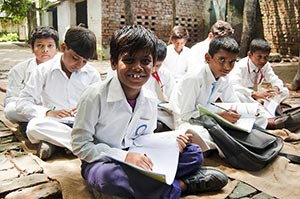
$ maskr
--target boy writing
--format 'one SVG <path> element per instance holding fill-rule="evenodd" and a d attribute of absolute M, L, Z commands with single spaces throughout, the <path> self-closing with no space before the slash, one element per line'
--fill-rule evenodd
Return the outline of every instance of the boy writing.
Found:
<path fill-rule="evenodd" d="M 25 87 L 25 83 L 29 78 L 32 72 L 38 65 L 51 59 L 57 54 L 58 48 L 59 37 L 57 31 L 51 27 L 46 26 L 44 27 L 38 27 L 32 30 L 30 38 L 30 43 L 32 52 L 35 56 L 23 62 L 18 64 L 12 68 L 10 70 L 8 74 L 8 82 L 5 100 L 4 101 L 4 107 L 5 105 L 4 111 L 5 117 L 12 122 L 22 122 L 27 121 L 25 117 L 17 113 L 16 108 L 16 102 L 21 90 Z"/>
<path fill-rule="evenodd" d="M 140 26 L 126 26 L 114 32 L 110 43 L 111 67 L 118 73 L 107 80 L 89 87 L 82 95 L 78 105 L 78 109 L 72 134 L 72 143 L 73 153 L 82 160 L 82 174 L 88 185 L 100 192 L 107 194 L 130 198 L 180 198 L 181 193 L 193 194 L 205 191 L 220 190 L 227 182 L 226 176 L 218 170 L 199 167 L 204 158 L 198 145 L 188 143 L 192 135 L 187 134 L 177 137 L 180 151 L 179 162 L 175 181 L 170 185 L 166 184 L 148 177 L 134 170 L 126 170 L 119 164 L 102 156 L 101 152 L 107 153 L 125 161 L 148 170 L 152 169 L 153 165 L 150 159 L 143 154 L 128 152 L 127 149 L 132 146 L 136 137 L 148 134 L 152 134 L 156 127 L 157 101 L 149 91 L 143 87 L 151 75 L 151 69 L 156 61 L 156 52 L 157 38 L 152 32 Z"/>
<path fill-rule="evenodd" d="M 234 86 L 236 92 L 239 98 L 243 102 L 250 102 L 257 101 L 263 104 L 264 101 L 272 99 L 276 101 L 278 104 L 288 97 L 289 93 L 288 88 L 284 87 L 283 83 L 274 72 L 271 65 L 268 61 L 269 56 L 271 49 L 270 44 L 264 39 L 259 38 L 255 39 L 250 43 L 248 55 L 236 63 L 234 69 L 230 74 L 230 78 Z M 266 89 L 258 89 L 264 80 L 265 80 L 271 84 L 272 88 Z"/>
<path fill-rule="evenodd" d="M 192 118 L 197 118 L 200 114 L 196 106 L 200 104 L 215 113 L 217 108 L 210 104 L 219 101 L 226 103 L 236 103 L 240 102 L 238 98 L 235 94 L 234 90 L 228 79 L 227 75 L 233 68 L 239 51 L 239 47 L 237 43 L 233 38 L 227 37 L 215 37 L 210 43 L 208 52 L 205 55 L 206 63 L 200 67 L 198 71 L 187 75 L 184 78 L 173 91 L 170 100 L 171 109 L 175 112 L 177 128 L 191 128 L 200 134 L 206 141 L 213 150 L 216 146 L 208 132 L 201 126 L 191 125 L 188 121 Z M 234 109 L 230 111 L 224 111 L 216 113 L 233 124 L 241 117 Z M 267 121 L 265 118 L 261 118 L 255 123 L 263 125 L 266 125 Z"/>
<path fill-rule="evenodd" d="M 17 112 L 22 115 L 29 121 L 26 132 L 29 140 L 35 144 L 40 143 L 37 151 L 38 155 L 41 159 L 46 160 L 53 154 L 56 146 L 64 147 L 71 150 L 71 127 L 59 121 L 65 118 L 73 118 L 76 112 L 76 106 L 80 96 L 84 89 L 91 84 L 100 81 L 100 76 L 96 69 L 87 63 L 88 59 L 94 56 L 96 45 L 96 38 L 93 32 L 83 27 L 71 27 L 66 33 L 64 41 L 61 45 L 61 54 L 50 61 L 42 64 L 34 70 L 23 90 L 20 94 L 20 98 L 17 102 Z"/>

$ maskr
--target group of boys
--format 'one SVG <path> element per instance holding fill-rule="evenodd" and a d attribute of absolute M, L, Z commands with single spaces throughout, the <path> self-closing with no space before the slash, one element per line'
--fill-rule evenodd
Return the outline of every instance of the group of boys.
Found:
<path fill-rule="evenodd" d="M 168 57 L 169 48 L 149 30 L 141 26 L 132 25 L 124 27 L 114 32 L 110 42 L 111 68 L 115 73 L 105 80 L 101 82 L 99 73 L 88 63 L 88 59 L 94 57 L 96 46 L 96 38 L 93 32 L 83 27 L 71 27 L 67 32 L 58 54 L 58 37 L 56 31 L 48 27 L 39 27 L 33 31 L 31 39 L 32 51 L 36 57 L 11 69 L 9 76 L 7 95 L 5 102 L 5 114 L 8 119 L 14 122 L 28 122 L 26 134 L 30 142 L 39 144 L 38 155 L 46 161 L 53 153 L 56 146 L 67 148 L 82 160 L 82 176 L 86 181 L 96 192 L 129 198 L 179 198 L 183 195 L 220 190 L 227 184 L 228 180 L 226 175 L 218 169 L 202 166 L 204 155 L 199 145 L 192 143 L 192 134 L 188 133 L 178 136 L 179 156 L 175 181 L 170 185 L 160 182 L 103 157 L 102 152 L 118 157 L 126 162 L 150 170 L 154 167 L 151 159 L 143 154 L 129 152 L 128 148 L 133 145 L 135 137 L 153 133 L 158 130 L 160 122 L 164 130 L 173 130 L 179 128 L 192 129 L 205 139 L 210 146 L 214 148 L 213 142 L 205 128 L 188 124 L 188 120 L 199 115 L 196 105 L 201 104 L 209 107 L 210 102 L 215 102 L 219 99 L 223 102 L 241 102 L 227 76 L 236 64 L 239 47 L 234 39 L 223 34 L 216 36 L 210 41 L 208 50 L 204 55 L 205 62 L 197 64 L 197 70 L 192 70 L 176 80 L 172 78 L 168 69 L 161 65 Z M 262 79 L 268 77 L 264 69 L 268 55 L 263 53 L 270 52 L 270 48 L 266 50 L 258 48 L 258 50 L 250 52 L 248 57 L 251 68 L 257 64 L 252 57 L 264 58 L 265 63 L 257 66 Z M 267 100 L 276 94 L 282 92 L 284 88 L 278 82 L 272 90 L 263 95 L 257 91 L 249 92 L 260 99 Z M 217 113 L 234 124 L 239 118 L 239 114 L 233 110 L 229 112 Z M 172 40 L 183 39 L 173 46 L 183 46 L 186 36 L 172 37 Z M 62 122 L 64 118 L 76 118 L 71 126 Z M 162 103 L 169 104 L 168 108 L 157 108 Z M 259 40 L 258 45 L 265 44 L 263 40 Z M 175 53 L 180 54 L 180 50 L 174 48 Z M 219 30 L 223 30 L 219 23 Z M 22 70 L 22 74 L 17 73 Z"/>

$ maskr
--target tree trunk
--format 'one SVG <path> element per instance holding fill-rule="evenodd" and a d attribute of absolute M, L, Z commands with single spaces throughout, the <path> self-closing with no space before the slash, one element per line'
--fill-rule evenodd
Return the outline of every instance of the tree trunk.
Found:
<path fill-rule="evenodd" d="M 176 24 L 176 0 L 172 0 L 172 14 L 173 12 L 172 19 L 172 29 Z"/>
<path fill-rule="evenodd" d="M 249 45 L 252 39 L 253 39 L 253 35 L 255 35 L 256 29 L 256 16 L 257 0 L 246 0 L 244 1 L 243 20 L 243 24 L 241 40 L 240 45 L 240 50 L 239 57 L 241 57 L 241 58 L 246 56 L 248 51 Z"/>
<path fill-rule="evenodd" d="M 134 23 L 134 13 L 132 7 L 133 7 L 132 4 L 132 0 L 124 0 L 125 7 L 124 11 L 125 9 L 125 24 L 128 25 L 133 25 Z"/>
<path fill-rule="evenodd" d="M 298 64 L 297 73 L 296 73 L 294 78 L 291 84 L 291 88 L 290 89 L 294 91 L 298 90 L 300 86 L 300 47 L 299 50 L 299 57 Z"/>

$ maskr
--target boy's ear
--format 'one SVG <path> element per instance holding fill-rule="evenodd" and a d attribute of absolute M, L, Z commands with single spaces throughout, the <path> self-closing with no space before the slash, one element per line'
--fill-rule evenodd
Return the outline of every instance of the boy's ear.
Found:
<path fill-rule="evenodd" d="M 61 52 L 64 52 L 67 48 L 66 44 L 65 43 L 64 41 L 63 43 L 62 43 L 60 48 Z"/>
<path fill-rule="evenodd" d="M 117 68 L 117 63 L 114 62 L 112 58 L 110 60 L 112 70 L 116 70 Z"/>
<path fill-rule="evenodd" d="M 252 55 L 250 51 L 249 50 L 247 54 L 250 59 Z"/>
<path fill-rule="evenodd" d="M 205 54 L 205 60 L 207 64 L 208 62 L 208 65 L 211 59 L 212 58 L 208 52 Z"/>

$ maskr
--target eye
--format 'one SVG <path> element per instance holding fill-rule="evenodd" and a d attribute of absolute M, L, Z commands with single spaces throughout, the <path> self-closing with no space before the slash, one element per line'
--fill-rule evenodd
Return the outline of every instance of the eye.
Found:
<path fill-rule="evenodd" d="M 149 65 L 152 61 L 152 59 L 148 58 L 144 58 L 141 60 L 141 64 L 145 65 Z"/>
<path fill-rule="evenodd" d="M 44 47 L 44 45 L 42 44 L 38 44 L 35 46 L 39 49 L 43 49 Z"/>
<path fill-rule="evenodd" d="M 133 64 L 134 63 L 134 59 L 130 57 L 123 57 L 122 60 L 123 63 L 128 64 Z"/>
<path fill-rule="evenodd" d="M 72 59 L 76 61 L 80 60 L 78 59 L 80 58 L 76 56 L 72 56 Z"/>
<path fill-rule="evenodd" d="M 55 45 L 53 44 L 49 44 L 48 47 L 50 49 L 54 48 Z"/>
<path fill-rule="evenodd" d="M 219 57 L 218 60 L 220 63 L 224 63 L 225 62 L 225 58 L 223 57 Z"/>
<path fill-rule="evenodd" d="M 236 61 L 237 60 L 233 60 L 229 62 L 230 65 L 234 65 Z"/>

